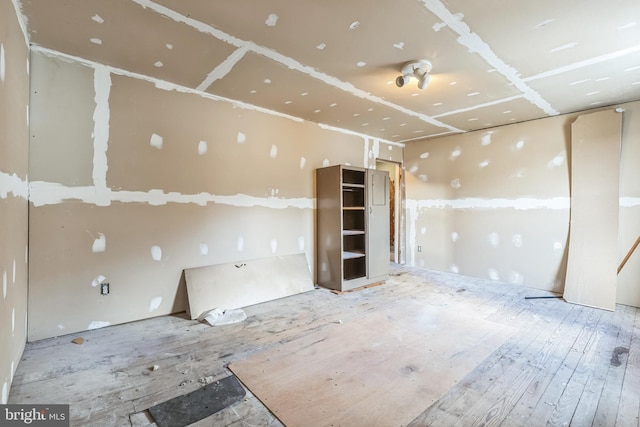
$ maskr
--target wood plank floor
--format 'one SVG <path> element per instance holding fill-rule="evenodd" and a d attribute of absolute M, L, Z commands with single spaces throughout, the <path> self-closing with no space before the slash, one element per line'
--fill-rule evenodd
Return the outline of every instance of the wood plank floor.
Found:
<path fill-rule="evenodd" d="M 321 289 L 245 308 L 248 319 L 239 324 L 212 327 L 188 319 L 185 315 L 167 316 L 29 343 L 15 375 L 8 403 L 70 403 L 71 426 L 155 426 L 147 408 L 199 388 L 206 382 L 229 375 L 228 364 L 276 345 L 295 339 L 332 324 L 366 315 L 403 302 L 416 302 L 514 327 L 517 332 L 431 406 L 415 402 L 421 413 L 409 426 L 640 426 L 640 316 L 639 309 L 620 305 L 612 312 L 570 304 L 555 298 L 525 299 L 526 296 L 550 296 L 546 292 L 445 273 L 392 265 L 392 275 L 385 284 L 339 295 Z M 244 400 L 194 425 L 199 426 L 279 426 L 283 425 L 249 392 Z M 84 338 L 84 344 L 75 344 L 70 341 L 78 336 Z M 447 331 L 442 330 L 442 340 L 448 340 Z"/>

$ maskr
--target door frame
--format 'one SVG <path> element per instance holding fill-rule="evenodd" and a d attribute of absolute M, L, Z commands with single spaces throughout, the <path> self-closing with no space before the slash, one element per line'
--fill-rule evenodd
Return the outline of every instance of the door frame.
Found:
<path fill-rule="evenodd" d="M 405 254 L 406 252 L 406 235 L 404 203 L 405 197 L 405 184 L 402 163 L 379 158 L 375 158 L 376 170 L 378 167 L 378 163 L 382 163 L 393 166 L 395 172 L 395 176 L 389 176 L 394 182 L 395 197 L 393 209 L 394 209 L 394 251 L 393 262 L 400 264 L 406 264 Z"/>

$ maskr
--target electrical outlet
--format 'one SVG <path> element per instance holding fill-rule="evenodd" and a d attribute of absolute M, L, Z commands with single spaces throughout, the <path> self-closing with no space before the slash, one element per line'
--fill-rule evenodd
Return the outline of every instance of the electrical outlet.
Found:
<path fill-rule="evenodd" d="M 102 283 L 101 286 L 101 295 L 108 295 L 109 293 L 109 283 Z"/>
<path fill-rule="evenodd" d="M 421 246 L 417 246 L 417 251 L 420 252 L 421 252 L 422 249 Z"/>

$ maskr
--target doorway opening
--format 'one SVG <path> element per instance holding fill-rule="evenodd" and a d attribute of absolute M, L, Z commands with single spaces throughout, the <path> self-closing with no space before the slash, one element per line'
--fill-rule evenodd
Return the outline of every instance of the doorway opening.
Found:
<path fill-rule="evenodd" d="M 404 186 L 402 168 L 400 163 L 380 159 L 376 159 L 376 169 L 388 171 L 390 180 L 389 191 L 390 227 L 389 231 L 390 239 L 390 246 L 389 250 L 390 256 L 390 261 L 401 264 L 404 264 L 404 212 L 402 209 L 402 205 L 404 197 Z"/>

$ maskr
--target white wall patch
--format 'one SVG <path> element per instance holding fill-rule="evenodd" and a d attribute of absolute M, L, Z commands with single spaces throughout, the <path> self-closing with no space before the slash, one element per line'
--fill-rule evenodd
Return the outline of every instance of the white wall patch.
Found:
<path fill-rule="evenodd" d="M 7 404 L 8 400 L 8 385 L 6 381 L 3 383 L 2 390 L 2 399 L 0 403 L 3 404 Z"/>
<path fill-rule="evenodd" d="M 96 253 L 99 252 L 104 252 L 106 249 L 106 236 L 102 233 L 98 233 L 98 238 L 95 239 L 92 246 L 92 252 Z"/>
<path fill-rule="evenodd" d="M 306 164 L 306 159 L 303 155 L 300 159 L 299 165 L 300 169 L 304 169 L 304 168 Z"/>
<path fill-rule="evenodd" d="M 393 44 L 393 48 L 394 47 L 400 50 L 403 50 L 404 46 L 404 42 L 400 42 Z"/>
<path fill-rule="evenodd" d="M 162 250 L 159 246 L 155 245 L 151 247 L 151 256 L 154 261 L 161 261 L 162 257 Z"/>
<path fill-rule="evenodd" d="M 489 242 L 492 247 L 496 248 L 498 247 L 500 243 L 500 239 L 499 235 L 495 232 L 493 232 L 489 234 L 488 239 Z"/>
<path fill-rule="evenodd" d="M 96 22 L 101 24 L 104 23 L 104 19 L 100 16 L 101 15 L 95 14 L 91 19 Z"/>
<path fill-rule="evenodd" d="M 150 145 L 155 148 L 160 149 L 162 149 L 163 145 L 163 137 L 155 133 L 153 133 L 150 139 Z"/>
<path fill-rule="evenodd" d="M 160 61 L 156 61 L 154 64 L 155 67 L 160 68 L 164 66 L 163 62 Z"/>
<path fill-rule="evenodd" d="M 298 248 L 300 252 L 304 252 L 305 248 L 305 240 L 304 236 L 299 236 L 298 239 Z"/>
<path fill-rule="evenodd" d="M 207 154 L 208 147 L 208 145 L 207 141 L 199 141 L 198 146 L 198 154 L 200 155 L 204 155 L 206 152 Z"/>
<path fill-rule="evenodd" d="M 518 234 L 514 234 L 512 237 L 512 241 L 513 245 L 517 248 L 521 248 L 523 245 L 523 239 L 522 235 Z"/>
<path fill-rule="evenodd" d="M 99 321 L 93 321 L 88 325 L 87 330 L 90 330 L 97 329 L 105 327 L 110 326 L 110 322 L 106 321 L 102 321 L 98 320 Z"/>
<path fill-rule="evenodd" d="M 150 302 L 149 308 L 149 312 L 152 312 L 158 309 L 160 306 L 162 302 L 162 297 L 160 296 L 155 296 Z"/>
<path fill-rule="evenodd" d="M 17 260 L 13 259 L 12 274 L 12 283 L 15 284 L 16 280 L 16 261 Z"/>
<path fill-rule="evenodd" d="M 5 80 L 6 67 L 5 60 L 5 52 L 4 45 L 0 43 L 0 81 L 4 82 Z"/>
<path fill-rule="evenodd" d="M 565 160 L 565 153 L 563 152 L 564 153 L 560 153 L 553 158 L 553 159 L 548 162 L 547 166 L 550 170 L 551 169 L 555 167 L 559 167 L 563 165 Z"/>
<path fill-rule="evenodd" d="M 238 144 L 244 144 L 246 141 L 246 136 L 244 133 L 240 132 L 237 133 L 237 138 L 236 140 Z"/>
<path fill-rule="evenodd" d="M 270 242 L 271 250 L 273 254 L 274 252 L 274 255 L 277 251 L 278 242 L 277 239 L 273 238 Z"/>
<path fill-rule="evenodd" d="M 577 42 L 573 42 L 551 49 L 550 52 L 553 53 L 558 52 L 564 50 L 573 48 L 579 44 Z"/>
<path fill-rule="evenodd" d="M 495 281 L 499 281 L 499 276 L 498 271 L 492 268 L 491 268 L 489 269 L 488 270 L 488 276 L 491 280 Z"/>
<path fill-rule="evenodd" d="M 430 154 L 429 152 L 425 152 L 421 154 L 420 153 L 420 157 L 421 159 L 425 159 L 429 158 Z"/>
<path fill-rule="evenodd" d="M 238 252 L 242 252 L 244 249 L 244 240 L 243 236 L 239 236 L 237 239 L 237 250 Z"/>
<path fill-rule="evenodd" d="M 99 38 L 90 38 L 90 42 L 97 45 L 102 45 L 102 40 Z"/>
<path fill-rule="evenodd" d="M 279 18 L 278 15 L 272 13 L 268 16 L 266 21 L 265 22 L 266 25 L 270 27 L 272 27 L 276 26 L 278 18 Z"/>
<path fill-rule="evenodd" d="M 457 177 L 456 179 L 452 180 L 450 184 L 453 189 L 458 189 L 462 186 L 459 179 Z"/>
<path fill-rule="evenodd" d="M 486 167 L 491 163 L 487 160 L 480 162 L 478 166 L 480 167 L 478 168 L 484 168 Z"/>
<path fill-rule="evenodd" d="M 93 115 L 94 124 L 93 135 L 93 171 L 92 173 L 93 183 L 96 187 L 95 192 L 99 199 L 99 204 L 103 205 L 108 203 L 106 177 L 108 168 L 107 155 L 109 136 L 109 131 L 110 113 L 109 102 L 110 92 L 112 84 L 110 72 L 105 66 L 96 66 L 94 72 L 94 90 L 95 94 L 94 99 L 96 106 Z"/>
<path fill-rule="evenodd" d="M 199 250 L 201 255 L 206 256 L 204 255 L 208 255 L 209 249 L 207 244 L 205 243 L 201 243 L 199 246 Z"/>
<path fill-rule="evenodd" d="M 459 234 L 455 231 L 451 233 L 451 238 L 453 242 L 456 242 L 459 238 Z"/>
<path fill-rule="evenodd" d="M 12 335 L 15 335 L 15 306 L 12 310 L 11 319 L 11 325 Z"/>
<path fill-rule="evenodd" d="M 486 134 L 482 136 L 481 141 L 481 145 L 484 146 L 490 145 L 492 141 L 492 136 L 493 132 L 487 132 Z"/>
<path fill-rule="evenodd" d="M 97 287 L 106 280 L 106 277 L 103 275 L 98 275 L 93 279 L 92 284 L 93 287 Z"/>
<path fill-rule="evenodd" d="M 3 288 L 3 298 L 5 298 L 6 300 L 7 290 L 7 273 L 8 272 L 4 271 L 2 276 Z"/>
<path fill-rule="evenodd" d="M 272 145 L 270 151 L 270 157 L 272 158 L 276 158 L 277 156 L 278 151 L 278 147 L 276 145 Z"/>
<path fill-rule="evenodd" d="M 449 159 L 452 161 L 456 159 L 461 155 L 462 151 L 460 147 L 456 147 L 451 153 Z"/>

